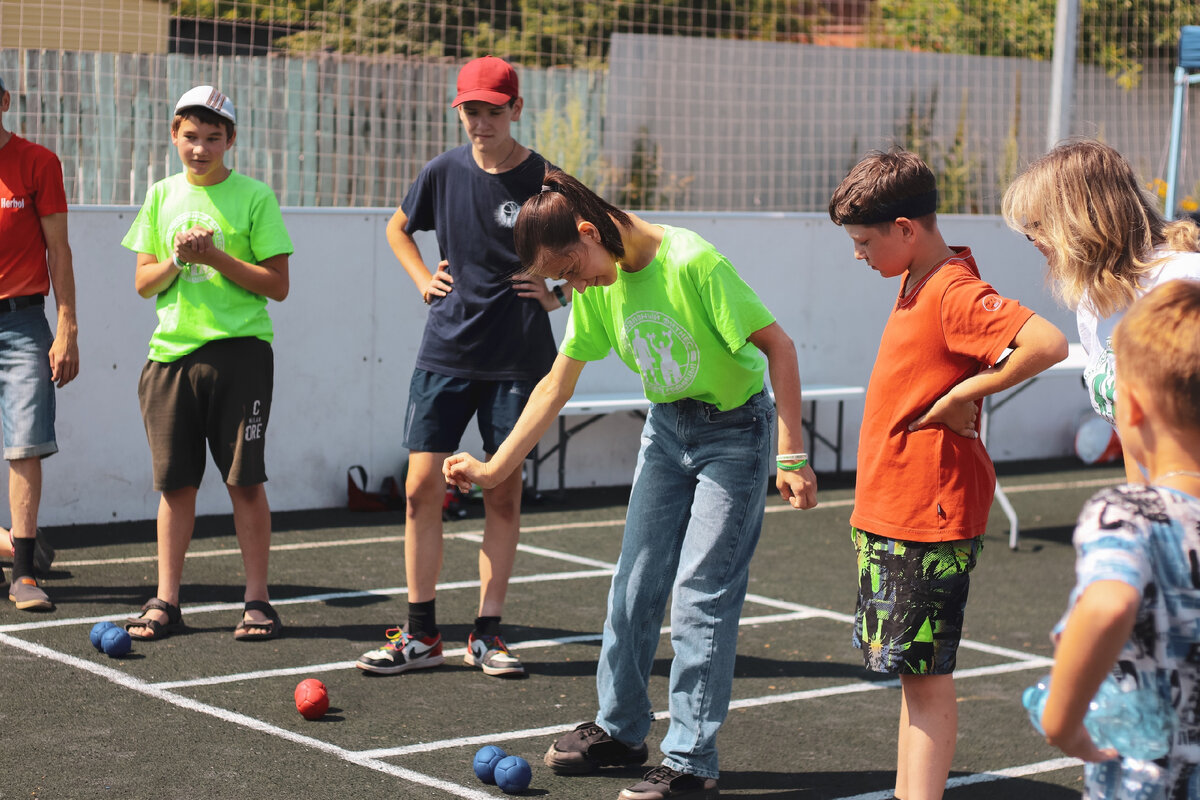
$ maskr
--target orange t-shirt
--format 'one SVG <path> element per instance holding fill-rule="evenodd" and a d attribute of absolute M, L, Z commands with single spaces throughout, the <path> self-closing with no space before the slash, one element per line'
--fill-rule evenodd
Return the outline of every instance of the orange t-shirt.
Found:
<path fill-rule="evenodd" d="M 46 244 L 41 224 L 41 217 L 67 212 L 61 164 L 52 151 L 14 134 L 6 145 L 0 149 L 0 244 L 0 297 L 13 297 L 49 293 L 50 285 L 46 254 Z"/>
<path fill-rule="evenodd" d="M 996 483 L 993 466 L 981 440 L 962 437 L 939 423 L 910 433 L 907 426 L 956 384 L 996 362 L 1034 312 L 1002 296 L 982 280 L 968 248 L 954 248 L 956 255 L 933 269 L 907 297 L 902 290 L 885 328 L 866 394 L 858 452 L 855 503 L 851 525 L 889 539 L 932 542 L 974 538 L 984 533 Z"/>

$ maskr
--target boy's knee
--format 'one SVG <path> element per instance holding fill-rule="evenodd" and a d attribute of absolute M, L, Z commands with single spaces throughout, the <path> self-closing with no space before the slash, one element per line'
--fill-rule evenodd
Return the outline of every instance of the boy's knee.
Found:
<path fill-rule="evenodd" d="M 515 490 L 502 484 L 496 488 L 484 491 L 484 507 L 487 518 L 502 523 L 519 524 L 521 505 L 521 486 L 517 485 Z"/>

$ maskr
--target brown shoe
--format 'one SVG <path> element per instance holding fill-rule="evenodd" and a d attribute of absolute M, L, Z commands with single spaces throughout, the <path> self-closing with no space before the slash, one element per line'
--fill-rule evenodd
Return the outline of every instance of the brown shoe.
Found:
<path fill-rule="evenodd" d="M 713 800 L 719 796 L 717 781 L 711 778 L 702 778 L 695 775 L 680 772 L 665 766 L 658 766 L 647 772 L 642 782 L 621 791 L 619 795 L 620 800 L 668 800 L 672 798 L 679 800 Z"/>
<path fill-rule="evenodd" d="M 586 774 L 606 766 L 641 766 L 648 758 L 648 748 L 644 742 L 632 747 L 614 739 L 602 728 L 593 722 L 580 724 L 572 731 L 559 737 L 550 747 L 544 758 L 544 763 L 556 773 L 565 775 Z"/>

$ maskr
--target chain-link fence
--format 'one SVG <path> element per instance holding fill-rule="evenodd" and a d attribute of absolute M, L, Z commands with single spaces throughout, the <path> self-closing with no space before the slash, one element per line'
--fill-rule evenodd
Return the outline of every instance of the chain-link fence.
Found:
<path fill-rule="evenodd" d="M 729 211 L 822 211 L 841 176 L 867 150 L 899 143 L 922 154 L 940 176 L 943 212 L 994 213 L 1006 182 L 1047 146 L 1056 0 L 501 0 L 472 4 L 409 0 L 0 0 L 0 75 L 14 95 L 4 125 L 54 149 L 62 158 L 70 200 L 79 203 L 140 203 L 148 184 L 178 169 L 167 131 L 174 100 L 192 84 L 213 83 L 236 101 L 240 119 L 233 166 L 271 184 L 285 205 L 394 206 L 425 160 L 465 140 L 450 104 L 457 68 L 470 57 L 492 52 L 517 64 L 526 106 L 514 135 L 620 204 L 633 208 Z M 1200 5 L 1192 0 L 1079 0 L 1069 133 L 1098 136 L 1123 151 L 1146 181 L 1164 191 L 1176 50 L 1180 26 L 1200 24 Z M 1187 210 L 1200 198 L 1200 164 L 1194 156 L 1200 125 L 1185 116 L 1178 196 Z"/>

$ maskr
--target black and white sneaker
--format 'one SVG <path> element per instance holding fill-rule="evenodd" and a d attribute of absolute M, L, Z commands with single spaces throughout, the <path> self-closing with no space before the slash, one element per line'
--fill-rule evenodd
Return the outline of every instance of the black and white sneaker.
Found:
<path fill-rule="evenodd" d="M 441 634 L 432 637 L 418 638 L 412 636 L 401 628 L 391 628 L 386 633 L 388 641 L 381 647 L 363 654 L 356 662 L 356 667 L 367 672 L 382 674 L 396 674 L 411 670 L 435 667 L 444 663 Z"/>
<path fill-rule="evenodd" d="M 492 676 L 519 676 L 525 674 L 525 670 L 519 658 L 510 652 L 500 635 L 476 637 L 472 632 L 467 643 L 467 650 L 463 661 L 469 666 L 479 666 L 485 674 Z"/>
<path fill-rule="evenodd" d="M 677 800 L 710 800 L 719 797 L 717 781 L 711 778 L 702 778 L 695 775 L 680 772 L 665 766 L 658 766 L 647 772 L 642 782 L 622 790 L 619 795 L 620 800 L 666 800 L 670 798 Z"/>
<path fill-rule="evenodd" d="M 592 721 L 580 725 L 572 731 L 559 737 L 551 746 L 544 757 L 544 763 L 556 773 L 565 775 L 590 773 L 601 767 L 612 766 L 641 766 L 648 758 L 648 748 L 644 742 L 632 747 L 615 740 L 601 727 Z"/>

